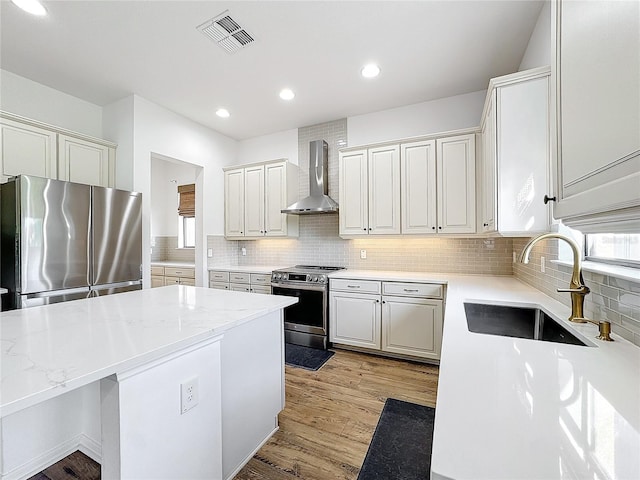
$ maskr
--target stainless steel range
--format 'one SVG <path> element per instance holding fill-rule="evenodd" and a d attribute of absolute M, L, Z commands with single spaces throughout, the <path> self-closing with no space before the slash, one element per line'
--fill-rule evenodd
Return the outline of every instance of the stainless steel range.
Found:
<path fill-rule="evenodd" d="M 336 267 L 297 265 L 297 266 L 272 272 L 271 283 L 273 294 L 298 297 L 298 303 L 284 309 L 285 342 L 317 348 L 326 349 L 328 345 L 328 313 L 329 308 L 328 295 L 328 274 L 335 271 L 344 269 L 344 267 Z"/>

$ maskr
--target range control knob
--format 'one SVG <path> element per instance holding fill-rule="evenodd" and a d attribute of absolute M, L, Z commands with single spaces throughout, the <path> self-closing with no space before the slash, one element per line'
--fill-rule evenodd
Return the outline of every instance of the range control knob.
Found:
<path fill-rule="evenodd" d="M 316 276 L 315 275 L 312 279 L 313 282 L 318 282 L 318 277 Z"/>
<path fill-rule="evenodd" d="M 326 277 L 323 275 L 319 277 L 319 282 L 321 283 L 325 283 L 326 281 Z"/>

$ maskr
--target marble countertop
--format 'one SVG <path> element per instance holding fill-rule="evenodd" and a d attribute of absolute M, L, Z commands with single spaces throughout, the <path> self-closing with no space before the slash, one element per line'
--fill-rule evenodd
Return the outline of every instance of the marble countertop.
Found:
<path fill-rule="evenodd" d="M 272 266 L 256 265 L 234 266 L 223 265 L 219 266 L 208 267 L 208 271 L 221 271 L 240 272 L 253 273 L 270 274 L 272 271 L 280 269 L 287 268 L 282 266 Z"/>
<path fill-rule="evenodd" d="M 452 276 L 448 274 L 443 274 L 419 272 L 389 271 L 365 270 L 347 270 L 336 271 L 328 275 L 330 279 L 358 279 L 384 281 L 422 282 L 443 284 L 447 284 Z"/>
<path fill-rule="evenodd" d="M 293 304 L 298 300 L 291 297 L 257 294 L 175 285 L 80 300 L 0 313 L 0 382 L 0 416 L 4 416 L 105 377 L 154 360 L 221 333 L 233 327 Z"/>
<path fill-rule="evenodd" d="M 195 262 L 190 262 L 170 261 L 151 261 L 150 264 L 152 266 L 171 267 L 180 268 L 195 268 Z"/>

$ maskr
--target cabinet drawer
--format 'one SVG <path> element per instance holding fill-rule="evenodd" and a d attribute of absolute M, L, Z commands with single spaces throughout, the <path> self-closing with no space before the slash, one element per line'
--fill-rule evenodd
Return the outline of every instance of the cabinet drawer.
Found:
<path fill-rule="evenodd" d="M 151 275 L 154 276 L 164 276 L 164 267 L 160 266 L 151 266 Z"/>
<path fill-rule="evenodd" d="M 244 283 L 249 284 L 250 282 L 251 275 L 248 273 L 234 272 L 230 272 L 229 277 L 229 281 L 232 283 Z"/>
<path fill-rule="evenodd" d="M 382 291 L 383 295 L 397 295 L 417 297 L 442 298 L 442 285 L 436 284 L 420 283 L 398 282 L 383 282 L 382 287 Z"/>
<path fill-rule="evenodd" d="M 229 282 L 229 272 L 227 271 L 210 271 L 209 274 L 209 278 L 211 282 Z"/>
<path fill-rule="evenodd" d="M 151 287 L 153 288 L 157 287 L 161 287 L 165 285 L 164 280 L 164 276 L 158 276 L 152 275 L 151 278 Z"/>
<path fill-rule="evenodd" d="M 180 284 L 182 285 L 191 286 L 195 286 L 195 279 L 189 278 L 180 278 Z"/>
<path fill-rule="evenodd" d="M 210 282 L 210 288 L 218 289 L 229 290 L 229 285 L 228 283 L 218 282 Z"/>
<path fill-rule="evenodd" d="M 165 275 L 164 280 L 164 285 L 166 286 L 175 285 L 179 285 L 180 283 L 180 278 L 178 277 L 166 277 Z"/>
<path fill-rule="evenodd" d="M 195 278 L 195 269 L 191 268 L 185 268 L 165 267 L 165 276 Z"/>
<path fill-rule="evenodd" d="M 339 279 L 330 279 L 330 290 L 335 291 L 340 291 L 360 293 L 380 294 L 381 290 L 381 282 L 377 281 L 365 280 Z"/>
<path fill-rule="evenodd" d="M 254 293 L 271 294 L 271 287 L 269 286 L 259 286 L 261 285 L 256 286 L 252 285 L 250 290 Z"/>
<path fill-rule="evenodd" d="M 253 285 L 257 284 L 260 285 L 270 285 L 271 279 L 271 275 L 269 274 L 257 274 L 253 273 L 251 274 L 250 275 L 250 283 Z"/>

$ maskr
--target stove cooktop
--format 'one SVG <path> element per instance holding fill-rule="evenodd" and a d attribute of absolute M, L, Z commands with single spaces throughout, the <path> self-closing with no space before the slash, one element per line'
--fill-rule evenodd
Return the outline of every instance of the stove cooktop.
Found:
<path fill-rule="evenodd" d="M 279 271 L 284 272 L 309 273 L 329 273 L 331 272 L 345 269 L 347 267 L 331 266 L 325 266 L 303 265 L 298 265 L 291 267 L 279 270 Z"/>

